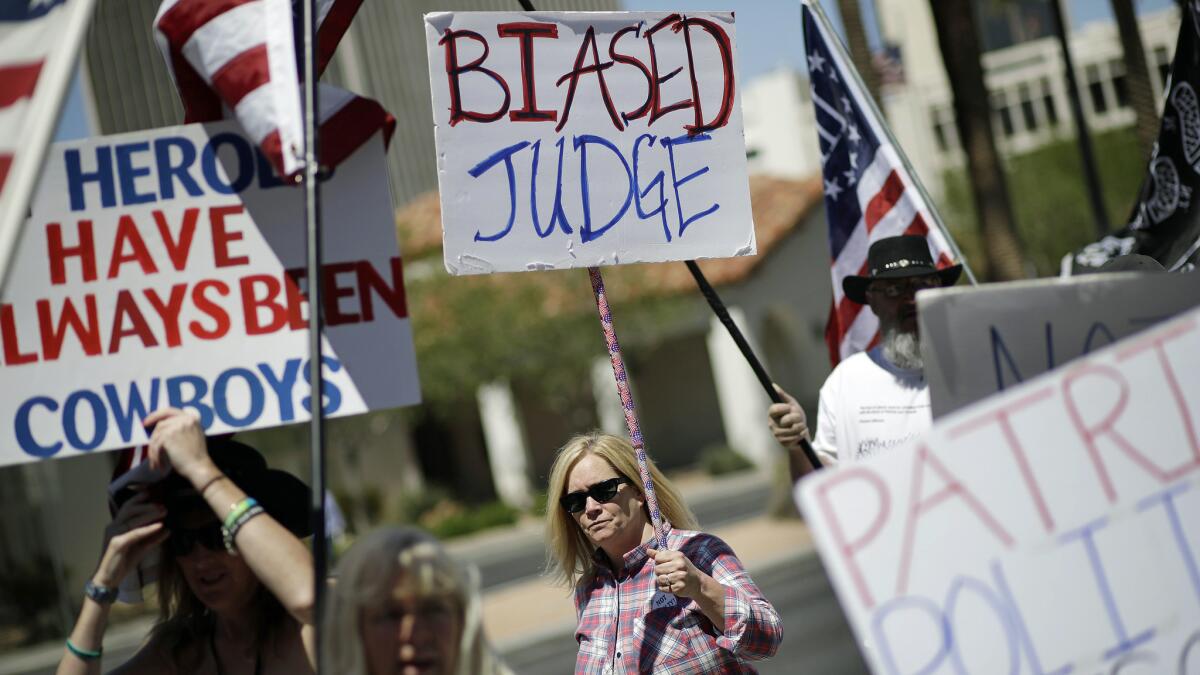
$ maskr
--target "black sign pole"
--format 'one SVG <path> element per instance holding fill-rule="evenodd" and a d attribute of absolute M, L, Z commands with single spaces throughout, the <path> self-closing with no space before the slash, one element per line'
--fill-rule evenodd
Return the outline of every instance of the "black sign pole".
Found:
<path fill-rule="evenodd" d="M 314 619 L 318 624 L 323 613 L 327 572 L 327 546 L 325 510 L 325 457 L 324 450 L 322 345 L 322 296 L 321 267 L 322 263 L 318 136 L 317 32 L 315 0 L 303 0 L 303 38 L 304 166 L 305 213 L 307 237 L 307 281 L 309 348 L 310 402 L 311 507 L 314 581 Z M 321 672 L 322 649 L 319 638 L 315 644 L 317 672 Z"/>

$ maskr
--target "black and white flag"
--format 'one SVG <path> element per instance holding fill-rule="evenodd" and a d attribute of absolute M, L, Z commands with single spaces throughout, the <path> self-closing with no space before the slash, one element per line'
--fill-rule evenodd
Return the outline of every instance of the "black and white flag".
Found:
<path fill-rule="evenodd" d="M 1068 255 L 1063 262 L 1064 274 L 1085 273 L 1099 267 L 1114 257 L 1132 253 L 1152 257 L 1172 272 L 1193 269 L 1200 260 L 1200 201 L 1194 193 L 1200 185 L 1200 0 L 1190 0 L 1185 6 L 1175 55 L 1168 83 L 1159 137 L 1155 145 L 1129 222 L 1123 229 Z"/>

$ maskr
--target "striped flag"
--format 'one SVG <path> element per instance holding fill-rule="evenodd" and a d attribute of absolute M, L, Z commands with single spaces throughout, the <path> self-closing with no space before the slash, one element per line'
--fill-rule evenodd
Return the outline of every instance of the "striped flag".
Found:
<path fill-rule="evenodd" d="M 186 123 L 222 120 L 230 110 L 249 136 L 255 140 L 281 176 L 291 176 L 303 168 L 304 135 L 297 37 L 302 34 L 291 0 L 163 0 L 155 20 L 156 39 L 171 72 L 184 106 Z M 320 92 L 321 164 L 334 167 L 382 128 L 388 141 L 396 121 L 376 102 L 322 83 Z M 324 69 L 363 0 L 318 0 L 318 73 Z"/>
<path fill-rule="evenodd" d="M 834 37 L 807 2 L 802 4 L 803 27 L 821 157 L 830 248 L 833 301 L 826 329 L 826 339 L 832 364 L 874 345 L 878 339 L 878 321 L 869 308 L 845 298 L 841 280 L 848 275 L 865 275 L 868 246 L 878 239 L 903 234 L 925 235 L 939 269 L 954 264 L 951 249 L 900 156 L 901 149 L 891 144 L 883 120 L 878 118 L 842 49 L 835 48 Z"/>
<path fill-rule="evenodd" d="M 0 3 L 0 284 L 26 215 L 30 198 L 39 176 L 45 150 L 53 135 L 75 66 L 77 53 L 93 8 L 93 0 L 5 0 Z"/>

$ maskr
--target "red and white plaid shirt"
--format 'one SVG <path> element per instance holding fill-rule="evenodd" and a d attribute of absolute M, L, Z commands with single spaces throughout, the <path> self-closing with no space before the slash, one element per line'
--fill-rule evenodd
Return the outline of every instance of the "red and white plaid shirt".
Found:
<path fill-rule="evenodd" d="M 724 625 L 715 628 L 693 599 L 677 598 L 675 606 L 652 609 L 655 587 L 654 565 L 643 544 L 624 555 L 624 568 L 614 574 L 603 552 L 596 550 L 597 572 L 592 579 L 585 579 L 576 587 L 575 600 L 578 623 L 576 638 L 579 645 L 575 673 L 756 673 L 746 662 L 773 656 L 782 640 L 783 628 L 779 614 L 764 597 L 729 546 L 719 538 L 700 532 L 671 529 L 668 536 L 668 548 L 682 551 L 695 566 L 726 587 Z"/>

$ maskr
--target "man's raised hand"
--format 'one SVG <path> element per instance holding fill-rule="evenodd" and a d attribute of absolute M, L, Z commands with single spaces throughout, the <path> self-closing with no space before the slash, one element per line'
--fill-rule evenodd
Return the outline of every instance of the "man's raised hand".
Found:
<path fill-rule="evenodd" d="M 784 401 L 770 405 L 768 409 L 768 425 L 775 439 L 786 449 L 791 449 L 799 447 L 801 441 L 809 439 L 809 434 L 806 415 L 797 400 L 776 384 L 774 388 Z"/>

